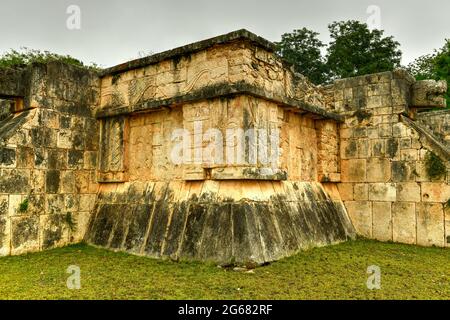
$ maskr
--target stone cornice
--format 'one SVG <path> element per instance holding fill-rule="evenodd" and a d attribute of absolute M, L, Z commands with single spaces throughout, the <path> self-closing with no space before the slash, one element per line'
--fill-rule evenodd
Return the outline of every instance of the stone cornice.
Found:
<path fill-rule="evenodd" d="M 268 100 L 279 104 L 284 107 L 303 113 L 308 113 L 318 118 L 332 119 L 341 123 L 345 117 L 334 112 L 326 110 L 320 107 L 309 104 L 303 101 L 285 96 L 275 95 L 253 85 L 243 82 L 239 82 L 234 84 L 223 83 L 207 86 L 187 94 L 178 95 L 167 99 L 147 100 L 131 106 L 104 107 L 96 112 L 96 117 L 99 118 L 111 117 L 149 111 L 156 110 L 166 107 L 170 107 L 186 103 L 197 101 L 222 97 L 239 95 L 244 94 Z"/>
<path fill-rule="evenodd" d="M 241 39 L 247 40 L 271 52 L 275 51 L 275 45 L 271 42 L 244 29 L 240 29 L 229 33 L 204 40 L 196 42 L 159 53 L 146 57 L 129 61 L 103 70 L 99 73 L 101 77 L 108 75 L 115 74 L 157 63 L 161 61 L 189 54 L 203 50 L 214 45 L 226 43 Z"/>

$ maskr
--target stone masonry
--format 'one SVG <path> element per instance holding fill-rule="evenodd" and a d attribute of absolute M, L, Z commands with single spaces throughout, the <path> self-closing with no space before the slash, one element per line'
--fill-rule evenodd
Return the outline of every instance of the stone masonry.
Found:
<path fill-rule="evenodd" d="M 97 73 L 53 62 L 46 65 L 36 64 L 20 70 L 0 70 L 0 99 L 4 99 L 0 129 L 0 254 L 7 255 L 40 250 L 83 240 L 95 245 L 155 257 L 178 259 L 211 260 L 219 263 L 258 264 L 288 256 L 301 249 L 340 242 L 355 237 L 355 233 L 368 238 L 429 246 L 450 246 L 450 208 L 446 205 L 450 195 L 450 154 L 448 142 L 448 117 L 421 111 L 445 105 L 446 82 L 416 81 L 402 70 L 337 80 L 327 86 L 315 86 L 275 54 L 273 44 L 245 30 L 241 30 L 116 66 Z M 228 129 L 259 133 L 264 137 L 280 134 L 266 146 L 259 137 L 242 146 L 234 139 L 220 141 L 212 152 L 214 161 L 204 155 L 211 142 L 228 135 Z M 433 153 L 446 168 L 439 177 L 430 178 L 427 172 L 427 155 Z M 182 141 L 182 162 L 174 161 L 172 155 Z M 277 161 L 269 165 L 262 156 L 267 150 Z M 181 140 L 173 136 L 178 129 L 186 133 Z"/>
<path fill-rule="evenodd" d="M 97 122 L 93 115 L 93 108 L 98 100 L 98 79 L 95 74 L 56 62 L 45 65 L 35 64 L 16 72 L 19 84 L 27 88 L 15 88 L 7 91 L 0 75 L 0 92 L 16 100 L 14 113 L 8 115 L 0 123 L 0 254 L 4 255 L 35 251 L 82 240 L 90 213 L 94 204 L 97 188 L 95 173 L 98 144 Z M 8 83 L 11 83 L 11 70 L 4 70 L 9 74 Z"/>

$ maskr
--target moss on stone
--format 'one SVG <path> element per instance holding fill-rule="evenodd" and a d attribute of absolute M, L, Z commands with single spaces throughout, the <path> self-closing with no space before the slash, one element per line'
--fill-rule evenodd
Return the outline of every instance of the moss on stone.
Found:
<path fill-rule="evenodd" d="M 445 165 L 441 159 L 434 153 L 430 151 L 428 151 L 425 157 L 425 163 L 426 171 L 428 175 L 431 179 L 437 179 L 441 177 L 446 174 L 446 169 Z"/>
<path fill-rule="evenodd" d="M 28 210 L 29 204 L 29 200 L 30 199 L 26 198 L 19 204 L 19 212 L 26 212 Z"/>

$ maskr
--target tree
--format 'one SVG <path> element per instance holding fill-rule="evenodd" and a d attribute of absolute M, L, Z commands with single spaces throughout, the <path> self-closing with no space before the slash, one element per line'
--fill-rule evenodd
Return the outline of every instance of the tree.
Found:
<path fill-rule="evenodd" d="M 413 62 L 409 64 L 407 68 L 412 75 L 418 80 L 428 79 L 441 80 L 446 80 L 449 85 L 450 83 L 450 39 L 446 39 L 446 42 L 442 48 L 438 50 L 435 50 L 433 54 L 424 55 L 418 58 Z M 447 108 L 450 108 L 450 87 L 449 87 L 446 95 L 447 101 Z"/>
<path fill-rule="evenodd" d="M 410 73 L 418 80 L 431 79 L 435 79 L 436 75 L 434 71 L 434 64 L 435 54 L 427 54 L 420 57 L 416 59 L 406 67 L 409 73 Z"/>
<path fill-rule="evenodd" d="M 328 26 L 332 40 L 329 45 L 327 51 L 327 64 L 332 78 L 342 78 L 392 70 L 396 67 L 400 66 L 401 52 L 398 48 L 400 44 L 391 37 L 383 37 L 383 30 L 369 30 L 367 24 L 352 20 L 349 21 L 333 22 Z"/>
<path fill-rule="evenodd" d="M 308 77 L 313 83 L 318 84 L 324 82 L 326 78 L 325 66 L 320 49 L 325 45 L 316 37 L 320 34 L 305 28 L 295 30 L 291 33 L 282 34 L 281 41 L 276 43 L 277 47 L 277 51 L 285 60 L 293 65 L 296 72 L 298 72 Z"/>

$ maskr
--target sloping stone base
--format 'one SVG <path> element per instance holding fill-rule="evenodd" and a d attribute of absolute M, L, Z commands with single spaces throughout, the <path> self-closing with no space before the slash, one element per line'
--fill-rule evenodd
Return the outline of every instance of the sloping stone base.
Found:
<path fill-rule="evenodd" d="M 260 264 L 291 255 L 301 249 L 341 242 L 354 237 L 355 232 L 340 199 L 330 196 L 319 183 L 298 182 L 244 181 L 207 181 L 202 182 L 136 183 L 102 185 L 86 236 L 86 241 L 91 244 L 117 250 L 154 257 L 164 257 L 174 259 L 212 261 L 223 264 L 242 264 L 253 263 Z"/>

